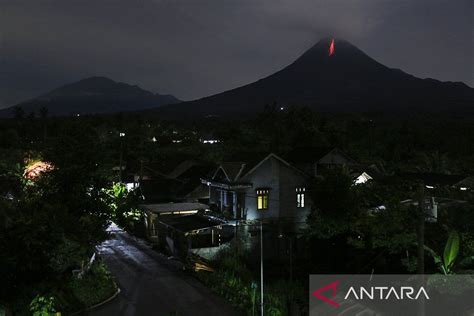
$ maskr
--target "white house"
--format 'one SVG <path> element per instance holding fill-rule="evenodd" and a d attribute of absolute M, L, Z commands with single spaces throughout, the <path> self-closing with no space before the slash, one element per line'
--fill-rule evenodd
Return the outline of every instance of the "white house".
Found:
<path fill-rule="evenodd" d="M 202 179 L 202 183 L 208 186 L 210 199 L 209 203 L 216 205 L 220 211 L 225 212 L 237 219 L 248 220 L 270 219 L 275 220 L 284 220 L 296 223 L 304 223 L 310 210 L 307 185 L 308 177 L 305 173 L 275 154 L 271 153 L 258 157 L 257 153 L 245 159 L 237 159 L 222 163 L 210 179 Z"/>

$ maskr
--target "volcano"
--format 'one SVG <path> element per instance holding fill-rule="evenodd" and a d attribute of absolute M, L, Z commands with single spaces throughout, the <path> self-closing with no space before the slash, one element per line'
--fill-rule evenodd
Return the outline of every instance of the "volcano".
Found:
<path fill-rule="evenodd" d="M 106 77 L 94 76 L 63 86 L 43 95 L 21 103 L 9 108 L 4 109 L 0 111 L 0 116 L 12 116 L 16 106 L 21 107 L 26 113 L 35 112 L 37 115 L 41 108 L 47 108 L 49 115 L 68 115 L 121 112 L 137 111 L 156 107 L 167 104 L 179 103 L 181 101 L 171 95 L 163 95 L 145 90 L 135 85 L 131 85 L 115 81 Z"/>
<path fill-rule="evenodd" d="M 420 79 L 402 71 L 384 66 L 347 41 L 340 39 L 325 38 L 321 40 L 292 63 L 283 69 L 265 78 L 238 88 L 200 99 L 160 108 L 156 111 L 163 116 L 194 116 L 206 116 L 256 112 L 261 110 L 266 104 L 278 104 L 278 106 L 308 106 L 319 111 L 342 111 L 346 112 L 363 111 L 437 111 L 463 109 L 470 109 L 474 103 L 474 90 L 461 82 L 443 82 L 432 79 Z"/>

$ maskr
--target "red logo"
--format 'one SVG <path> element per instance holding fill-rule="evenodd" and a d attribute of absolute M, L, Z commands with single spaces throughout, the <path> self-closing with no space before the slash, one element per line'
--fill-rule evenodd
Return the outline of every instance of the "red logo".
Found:
<path fill-rule="evenodd" d="M 333 306 L 335 307 L 339 307 L 340 306 L 338 303 L 331 299 L 321 294 L 322 293 L 324 292 L 332 289 L 332 296 L 336 296 L 336 288 L 339 284 L 340 282 L 339 280 L 334 282 L 333 282 L 313 292 L 312 295 L 321 300 L 328 303 Z"/>

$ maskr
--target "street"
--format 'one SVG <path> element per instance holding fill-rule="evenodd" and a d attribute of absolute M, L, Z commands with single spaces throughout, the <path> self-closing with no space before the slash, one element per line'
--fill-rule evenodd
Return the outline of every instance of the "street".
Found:
<path fill-rule="evenodd" d="M 144 242 L 115 227 L 115 236 L 111 239 L 104 242 L 99 248 L 99 253 L 115 277 L 121 292 L 115 299 L 89 312 L 88 315 L 137 315 L 141 316 L 152 315 L 181 315 L 185 316 L 204 315 L 237 315 L 236 311 L 223 299 L 217 296 L 197 280 L 183 271 L 177 262 L 169 260 L 164 256 L 154 251 Z"/>

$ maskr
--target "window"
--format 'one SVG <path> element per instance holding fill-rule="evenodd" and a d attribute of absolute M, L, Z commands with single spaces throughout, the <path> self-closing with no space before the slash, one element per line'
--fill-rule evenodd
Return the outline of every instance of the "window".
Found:
<path fill-rule="evenodd" d="M 259 210 L 263 210 L 268 209 L 269 201 L 269 190 L 265 189 L 258 189 L 260 190 L 256 190 L 257 196 L 257 209 Z"/>
<path fill-rule="evenodd" d="M 298 187 L 300 188 L 296 188 L 296 202 L 297 208 L 301 208 L 305 207 L 305 188 L 303 187 Z"/>

